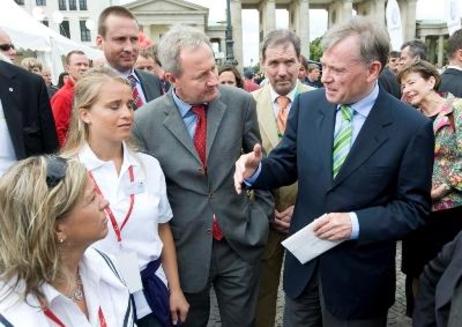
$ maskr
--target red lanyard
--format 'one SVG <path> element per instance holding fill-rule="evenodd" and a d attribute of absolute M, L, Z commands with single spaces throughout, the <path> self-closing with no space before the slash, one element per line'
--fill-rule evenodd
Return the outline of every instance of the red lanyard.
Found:
<path fill-rule="evenodd" d="M 60 327 L 66 327 L 62 321 L 47 307 L 45 307 L 44 306 L 43 311 L 46 317 L 53 321 L 54 323 Z M 107 324 L 102 310 L 100 306 L 99 308 L 98 313 L 98 318 L 100 327 L 107 327 Z"/>
<path fill-rule="evenodd" d="M 130 196 L 130 201 L 129 208 L 123 221 L 119 228 L 119 226 L 113 213 L 113 212 L 109 206 L 105 209 L 105 211 L 110 220 L 118 242 L 122 242 L 121 232 L 124 227 L 128 221 L 131 215 L 133 209 L 135 198 L 133 192 Z M 95 185 L 96 190 L 102 197 L 103 195 L 91 172 L 89 170 L 89 176 L 93 181 Z M 130 182 L 133 183 L 134 181 L 134 177 L 133 166 L 129 166 L 128 170 L 129 174 Z"/>

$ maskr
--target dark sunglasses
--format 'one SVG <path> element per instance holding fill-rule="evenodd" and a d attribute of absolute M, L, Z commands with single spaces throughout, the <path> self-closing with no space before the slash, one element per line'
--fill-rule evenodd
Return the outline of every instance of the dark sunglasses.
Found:
<path fill-rule="evenodd" d="M 15 49 L 14 45 L 10 43 L 8 45 L 8 43 L 6 44 L 0 44 L 0 50 L 5 51 L 9 51 L 11 49 Z"/>
<path fill-rule="evenodd" d="M 67 160 L 61 157 L 54 155 L 49 155 L 44 158 L 46 158 L 47 170 L 46 181 L 48 188 L 52 188 L 56 186 L 66 175 L 67 165 L 68 167 Z"/>

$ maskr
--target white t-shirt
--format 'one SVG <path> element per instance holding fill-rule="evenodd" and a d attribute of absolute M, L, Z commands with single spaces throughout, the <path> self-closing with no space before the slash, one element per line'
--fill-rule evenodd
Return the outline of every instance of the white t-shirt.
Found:
<path fill-rule="evenodd" d="M 106 255 L 99 253 L 90 247 L 84 254 L 80 263 L 79 269 L 89 315 L 89 320 L 79 308 L 76 303 L 49 284 L 45 283 L 41 288 L 49 304 L 49 309 L 65 326 L 92 327 L 100 326 L 99 313 L 100 306 L 107 326 L 133 326 L 134 314 L 129 298 L 129 292 L 110 265 L 112 260 Z M 0 304 L 0 315 L 14 326 L 23 326 L 46 327 L 57 325 L 47 317 L 41 309 L 38 299 L 32 295 L 28 295 L 25 301 L 22 297 L 21 292 L 25 287 L 24 282 L 20 282 L 15 290 L 6 297 Z M 0 286 L 3 294 L 5 283 L 1 281 Z M 12 282 L 6 284 L 11 285 Z"/>
<path fill-rule="evenodd" d="M 121 232 L 121 242 L 119 242 L 110 221 L 108 235 L 103 239 L 93 244 L 96 248 L 116 256 L 122 251 L 127 252 L 133 252 L 137 254 L 139 268 L 140 272 L 146 267 L 148 263 L 159 258 L 162 252 L 163 245 L 158 233 L 158 224 L 168 222 L 172 217 L 172 211 L 167 198 L 165 178 L 159 163 L 154 157 L 141 153 L 134 153 L 123 144 L 123 160 L 119 176 L 112 161 L 103 161 L 98 158 L 88 145 L 84 146 L 79 153 L 79 159 L 91 173 L 114 215 L 120 227 L 129 209 L 130 201 L 130 194 L 134 193 L 134 204 L 131 215 Z M 143 293 L 139 291 L 134 293 L 138 320 L 151 312 Z M 161 265 L 156 274 L 167 286 L 167 280 Z M 130 182 L 128 170 L 131 165 L 133 167 L 134 183 Z"/>

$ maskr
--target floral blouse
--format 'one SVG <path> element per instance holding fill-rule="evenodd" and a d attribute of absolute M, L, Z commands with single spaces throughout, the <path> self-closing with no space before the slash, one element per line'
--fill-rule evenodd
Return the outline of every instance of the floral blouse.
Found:
<path fill-rule="evenodd" d="M 448 193 L 441 198 L 433 201 L 432 207 L 432 211 L 437 211 L 456 207 L 462 205 L 462 99 L 456 98 L 449 96 L 443 108 L 438 114 L 433 123 L 433 128 L 435 139 L 434 164 L 432 182 L 432 187 L 434 188 L 445 184 L 449 189 Z"/>

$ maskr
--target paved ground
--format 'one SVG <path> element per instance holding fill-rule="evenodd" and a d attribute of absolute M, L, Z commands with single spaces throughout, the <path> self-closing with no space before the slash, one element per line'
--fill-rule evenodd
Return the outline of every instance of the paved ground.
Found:
<path fill-rule="evenodd" d="M 404 275 L 400 272 L 401 260 L 401 244 L 398 244 L 397 253 L 397 274 L 396 297 L 395 305 L 389 310 L 388 325 L 390 327 L 411 327 L 411 322 L 409 318 L 405 317 L 405 305 L 404 282 Z M 220 327 L 221 325 L 216 300 L 213 293 L 212 296 L 212 308 L 208 327 Z M 283 293 L 281 289 L 278 298 L 276 322 L 275 327 L 282 327 L 282 317 L 284 302 Z"/>

